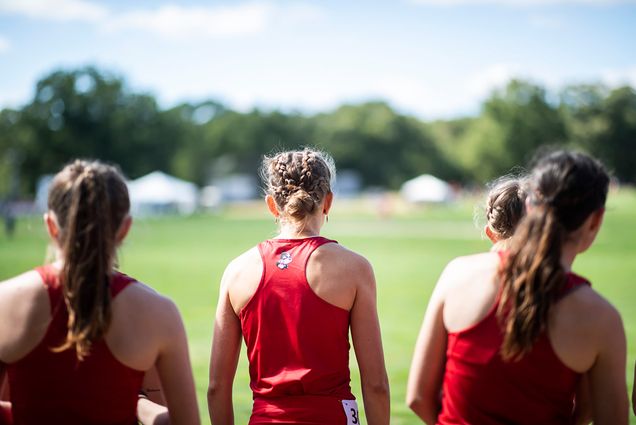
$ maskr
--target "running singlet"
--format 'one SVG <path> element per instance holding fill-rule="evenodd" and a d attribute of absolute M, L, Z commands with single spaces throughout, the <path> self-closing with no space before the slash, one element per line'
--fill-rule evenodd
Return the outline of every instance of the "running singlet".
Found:
<path fill-rule="evenodd" d="M 325 301 L 313 292 L 306 279 L 306 265 L 311 254 L 323 244 L 335 242 L 321 237 L 302 239 L 276 239 L 265 241 L 258 245 L 263 265 L 263 272 L 259 286 L 253 296 L 240 312 L 242 330 L 246 344 L 254 403 L 250 425 L 276 423 L 280 424 L 335 425 L 347 423 L 342 400 L 354 400 L 350 386 L 348 334 L 350 321 L 350 313 Z"/>
<path fill-rule="evenodd" d="M 499 353 L 504 337 L 496 315 L 498 303 L 496 301 L 486 317 L 476 324 L 466 329 L 448 334 L 446 369 L 443 384 L 442 409 L 438 418 L 438 425 L 457 424 L 494 425 L 514 424 L 523 425 L 560 425 L 573 423 L 574 398 L 580 375 L 563 364 L 556 355 L 546 332 L 542 333 L 532 351 L 517 361 L 504 362 Z M 561 293 L 561 298 L 580 285 L 589 285 L 588 280 L 569 272 L 567 282 Z"/>
<path fill-rule="evenodd" d="M 41 276 L 48 291 L 52 314 L 52 318 L 43 340 L 27 355 L 15 363 L 7 364 L 14 425 L 62 424 L 69 425 L 136 425 L 136 407 L 144 373 L 125 366 L 115 358 L 103 339 L 93 344 L 90 354 L 82 362 L 77 359 L 75 350 L 71 349 L 58 353 L 51 351 L 65 341 L 68 316 L 57 271 L 51 266 L 36 268 Z M 116 271 L 110 283 L 112 299 L 135 280 Z"/>

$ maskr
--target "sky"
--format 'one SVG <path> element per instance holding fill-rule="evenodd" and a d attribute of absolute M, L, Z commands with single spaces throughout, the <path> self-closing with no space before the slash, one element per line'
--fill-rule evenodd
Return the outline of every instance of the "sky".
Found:
<path fill-rule="evenodd" d="M 106 1 L 88 0 L 0 0 L 0 108 L 18 108 L 32 100 L 36 82 L 51 71 L 92 65 L 124 78 L 131 90 L 153 94 L 163 107 L 212 99 L 244 112 L 254 107 L 311 113 L 330 110 L 341 104 L 383 99 L 400 112 L 428 119 L 443 119 L 478 113 L 482 100 L 512 77 L 525 78 L 556 92 L 566 84 L 603 83 L 611 87 L 628 83 L 636 88 L 636 0 L 319 0 L 174 1 L 166 0 Z"/>

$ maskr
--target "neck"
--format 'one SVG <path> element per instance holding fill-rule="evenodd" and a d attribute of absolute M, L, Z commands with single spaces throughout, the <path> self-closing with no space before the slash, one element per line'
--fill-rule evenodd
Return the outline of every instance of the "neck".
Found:
<path fill-rule="evenodd" d="M 283 221 L 281 223 L 280 230 L 278 238 L 289 239 L 295 239 L 319 236 L 322 225 L 322 216 L 318 221 L 316 217 L 308 217 L 304 222 L 298 223 Z"/>
<path fill-rule="evenodd" d="M 577 244 L 570 242 L 565 242 L 562 249 L 561 260 L 561 264 L 567 272 L 571 271 L 572 265 L 578 252 L 578 248 Z"/>

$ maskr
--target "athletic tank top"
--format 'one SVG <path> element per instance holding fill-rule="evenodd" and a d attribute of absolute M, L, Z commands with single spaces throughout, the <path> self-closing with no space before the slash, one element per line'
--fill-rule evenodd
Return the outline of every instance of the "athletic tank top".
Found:
<path fill-rule="evenodd" d="M 70 349 L 57 353 L 50 350 L 62 344 L 66 337 L 68 314 L 57 272 L 51 265 L 37 268 L 48 291 L 52 316 L 43 340 L 27 355 L 17 362 L 7 365 L 14 424 L 19 425 L 61 424 L 70 425 L 136 425 L 136 409 L 138 394 L 145 373 L 128 367 L 115 358 L 103 339 L 94 343 L 88 356 L 82 362 L 77 359 L 75 350 Z M 135 280 L 116 271 L 110 283 L 111 297 L 115 297 Z"/>
<path fill-rule="evenodd" d="M 575 392 L 581 375 L 566 366 L 555 354 L 546 332 L 542 333 L 532 351 L 517 361 L 504 361 L 499 354 L 503 339 L 503 333 L 496 315 L 498 298 L 486 317 L 476 324 L 466 329 L 448 334 L 447 359 L 443 383 L 442 408 L 438 418 L 438 425 L 457 424 L 494 425 L 514 424 L 521 425 L 560 425 L 572 423 Z M 565 285 L 560 294 L 561 298 L 579 286 L 589 285 L 588 280 L 569 272 Z"/>
<path fill-rule="evenodd" d="M 325 243 L 338 243 L 320 236 L 303 239 L 276 239 L 265 241 L 258 245 L 263 265 L 263 272 L 259 286 L 252 297 L 239 313 L 247 351 L 254 404 L 250 425 L 271 423 L 333 425 L 347 422 L 340 400 L 354 400 L 350 386 L 349 357 L 349 337 L 350 312 L 333 305 L 316 295 L 309 285 L 306 276 L 306 268 L 309 257 L 316 249 Z"/>

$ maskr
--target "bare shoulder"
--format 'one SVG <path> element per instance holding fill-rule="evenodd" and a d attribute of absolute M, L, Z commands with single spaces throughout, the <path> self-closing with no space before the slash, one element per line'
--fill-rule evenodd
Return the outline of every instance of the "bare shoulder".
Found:
<path fill-rule="evenodd" d="M 592 288 L 586 285 L 584 285 L 573 291 L 558 303 L 558 307 L 569 313 L 568 316 L 575 318 L 578 326 L 584 325 L 597 332 L 601 335 L 613 331 L 619 330 L 623 328 L 622 319 L 617 309 L 606 299 Z"/>
<path fill-rule="evenodd" d="M 450 261 L 444 269 L 437 283 L 437 290 L 443 292 L 455 290 L 461 290 L 465 285 L 475 286 L 478 281 L 491 286 L 494 282 L 493 276 L 497 271 L 499 267 L 500 261 L 498 254 L 493 252 L 487 252 L 458 257 Z"/>
<path fill-rule="evenodd" d="M 311 266 L 315 273 L 324 273 L 330 275 L 335 275 L 340 277 L 345 276 L 356 278 L 361 282 L 365 282 L 372 285 L 374 282 L 372 265 L 365 257 L 337 243 L 328 243 L 321 246 L 310 256 Z"/>
<path fill-rule="evenodd" d="M 42 338 L 50 320 L 50 305 L 47 292 L 40 275 L 34 271 L 30 271 L 0 283 L 0 361 L 11 362 L 20 358 L 30 351 Z"/>
<path fill-rule="evenodd" d="M 46 306 L 49 311 L 47 290 L 43 283 L 42 277 L 35 271 L 29 271 L 20 275 L 0 283 L 0 316 L 4 314 L 10 314 L 15 319 L 17 314 L 22 318 L 26 318 L 37 312 L 37 307 Z"/>
<path fill-rule="evenodd" d="M 230 286 L 236 282 L 244 281 L 246 279 L 254 279 L 257 275 L 259 278 L 262 273 L 262 262 L 259 251 L 257 247 L 253 247 L 232 260 L 225 269 L 222 280 L 222 284 L 226 286 Z"/>
<path fill-rule="evenodd" d="M 116 298 L 112 306 L 117 309 L 125 310 L 125 316 L 134 318 L 143 322 L 147 318 L 156 324 L 159 323 L 169 323 L 180 317 L 176 304 L 168 297 L 161 294 L 143 282 L 136 281 L 124 289 Z"/>

